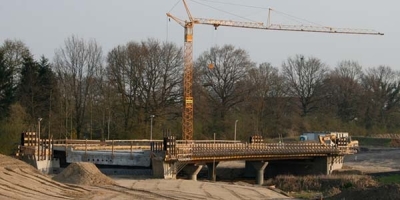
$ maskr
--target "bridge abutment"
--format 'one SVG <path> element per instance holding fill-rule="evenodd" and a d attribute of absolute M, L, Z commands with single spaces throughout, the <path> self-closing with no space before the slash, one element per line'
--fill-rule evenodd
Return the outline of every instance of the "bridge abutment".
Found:
<path fill-rule="evenodd" d="M 331 173 L 335 170 L 342 169 L 344 161 L 344 156 L 330 156 L 328 157 L 327 158 L 327 164 L 328 162 L 327 168 L 328 166 L 327 174 L 333 174 Z"/>
<path fill-rule="evenodd" d="M 312 174 L 322 174 L 327 175 L 332 174 L 333 171 L 342 168 L 344 160 L 344 156 L 325 156 L 323 157 L 315 157 L 314 162 L 311 168 L 314 173 Z"/>
<path fill-rule="evenodd" d="M 176 179 L 176 171 L 174 163 L 170 162 L 165 162 L 163 158 L 161 157 L 155 157 L 153 158 L 152 159 L 152 165 L 153 177 L 155 178 L 172 179 Z"/>
<path fill-rule="evenodd" d="M 185 168 L 183 168 L 183 171 L 189 175 L 191 179 L 192 180 L 197 181 L 197 176 L 200 171 L 203 167 L 203 165 L 190 164 L 190 165 L 185 166 Z"/>

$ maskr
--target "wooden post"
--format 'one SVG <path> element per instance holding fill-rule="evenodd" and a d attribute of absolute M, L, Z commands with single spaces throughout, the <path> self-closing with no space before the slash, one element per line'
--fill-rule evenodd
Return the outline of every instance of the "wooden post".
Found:
<path fill-rule="evenodd" d="M 67 157 L 67 141 L 68 143 L 67 139 L 68 140 L 66 136 L 65 141 L 65 153 Z"/>

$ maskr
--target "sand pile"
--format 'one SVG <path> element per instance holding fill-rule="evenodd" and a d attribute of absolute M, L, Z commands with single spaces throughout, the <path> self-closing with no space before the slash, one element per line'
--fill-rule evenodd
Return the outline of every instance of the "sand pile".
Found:
<path fill-rule="evenodd" d="M 75 199 L 81 197 L 86 197 L 88 193 L 86 189 L 79 187 L 70 187 L 68 186 L 53 180 L 39 171 L 29 164 L 17 159 L 0 154 L 0 199 L 17 199 L 21 200 L 44 199 Z"/>
<path fill-rule="evenodd" d="M 41 172 L 37 170 L 37 169 L 25 162 L 11 157 L 0 154 L 0 169 L 24 169 L 33 173 L 37 174 L 41 174 Z"/>
<path fill-rule="evenodd" d="M 101 173 L 97 167 L 92 163 L 84 162 L 79 162 L 77 163 L 72 163 L 59 174 L 57 176 L 53 177 L 53 179 L 60 182 L 67 183 L 82 185 L 111 185 L 116 183 L 112 180 L 112 179 Z"/>

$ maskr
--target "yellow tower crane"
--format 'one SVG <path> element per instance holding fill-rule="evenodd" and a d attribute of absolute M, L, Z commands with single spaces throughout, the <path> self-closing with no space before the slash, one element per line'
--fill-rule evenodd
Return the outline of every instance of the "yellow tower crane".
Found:
<path fill-rule="evenodd" d="M 281 31 L 315 32 L 324 33 L 351 34 L 378 35 L 385 35 L 382 33 L 374 30 L 362 29 L 337 28 L 322 26 L 296 25 L 272 24 L 270 22 L 270 11 L 267 24 L 260 22 L 249 22 L 241 21 L 223 20 L 215 19 L 195 18 L 192 16 L 188 6 L 186 0 L 182 0 L 189 19 L 185 20 L 180 19 L 169 13 L 165 14 L 174 20 L 184 28 L 184 95 L 183 93 L 184 100 L 184 104 L 182 120 L 182 140 L 193 140 L 193 97 L 192 93 L 193 75 L 193 29 L 195 24 L 211 25 L 217 28 L 221 26 L 244 28 L 268 30 Z"/>

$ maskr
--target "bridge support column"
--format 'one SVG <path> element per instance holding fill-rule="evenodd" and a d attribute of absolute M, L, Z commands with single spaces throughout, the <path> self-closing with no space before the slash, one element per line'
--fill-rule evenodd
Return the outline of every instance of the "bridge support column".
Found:
<path fill-rule="evenodd" d="M 258 185 L 262 185 L 264 182 L 264 173 L 266 166 L 267 168 L 268 162 L 260 161 L 253 161 L 248 163 L 251 164 L 253 166 L 257 173 L 256 174 L 256 182 Z"/>
<path fill-rule="evenodd" d="M 157 158 L 152 158 L 152 165 L 153 177 L 156 178 L 172 179 L 176 179 L 176 172 L 174 163 L 170 162 L 164 162 L 162 158 L 163 157 L 155 157 Z"/>
<path fill-rule="evenodd" d="M 188 165 L 182 170 L 189 175 L 190 175 L 191 179 L 191 180 L 196 181 L 197 181 L 197 176 L 201 169 L 202 169 L 203 165 L 202 165 L 190 164 L 192 165 Z"/>
<path fill-rule="evenodd" d="M 208 170 L 208 180 L 214 181 L 215 183 L 216 179 L 216 168 L 219 163 L 220 162 L 214 162 L 210 163 L 206 163 Z"/>

